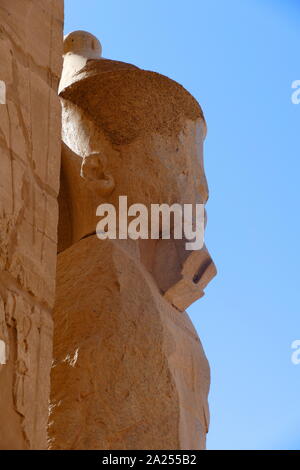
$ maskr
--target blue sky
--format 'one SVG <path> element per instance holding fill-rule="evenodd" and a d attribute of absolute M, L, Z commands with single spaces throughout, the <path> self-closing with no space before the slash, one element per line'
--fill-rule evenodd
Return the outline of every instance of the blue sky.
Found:
<path fill-rule="evenodd" d="M 210 189 L 206 242 L 218 267 L 218 276 L 206 290 L 206 296 L 191 307 L 189 311 L 201 338 L 211 365 L 212 381 L 210 397 L 211 427 L 208 439 L 208 449 L 300 449 L 300 365 L 296 366 L 291 363 L 291 343 L 300 337 L 299 256 L 300 224 L 299 219 L 300 125 L 300 106 L 291 104 L 292 82 L 300 77 L 299 45 L 300 41 L 300 0 L 185 0 L 65 0 L 65 32 L 83 28 L 93 33 L 102 41 L 104 57 L 133 63 L 143 68 L 165 74 L 185 86 L 200 102 L 208 122 L 208 134 L 205 146 L 205 166 Z"/>

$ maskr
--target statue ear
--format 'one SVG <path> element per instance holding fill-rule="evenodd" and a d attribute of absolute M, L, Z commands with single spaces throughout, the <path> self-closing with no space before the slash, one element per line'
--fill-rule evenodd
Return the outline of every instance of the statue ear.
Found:
<path fill-rule="evenodd" d="M 81 177 L 87 181 L 89 189 L 93 190 L 97 192 L 102 196 L 106 196 L 112 193 L 115 187 L 115 184 L 113 176 L 105 172 L 107 161 L 105 156 L 99 153 L 95 153 L 88 156 L 84 157 L 81 167 L 81 171 L 80 173 Z"/>

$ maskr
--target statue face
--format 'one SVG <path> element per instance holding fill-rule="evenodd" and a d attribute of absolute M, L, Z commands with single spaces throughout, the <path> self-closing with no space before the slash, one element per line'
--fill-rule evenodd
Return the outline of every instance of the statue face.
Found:
<path fill-rule="evenodd" d="M 198 122 L 187 120 L 181 132 L 176 138 L 157 135 L 153 135 L 141 141 L 137 140 L 126 146 L 122 151 L 119 163 L 120 171 L 115 168 L 111 169 L 116 182 L 116 192 L 115 197 L 123 194 L 128 195 L 128 204 L 143 203 L 150 209 L 151 204 L 193 204 L 206 204 L 208 197 L 208 190 L 203 163 L 203 143 L 206 131 L 205 122 L 199 118 Z M 170 241 L 166 239 L 152 240 L 139 240 L 141 259 L 147 269 L 153 276 L 160 290 L 172 304 L 181 310 L 185 310 L 190 304 L 204 295 L 204 289 L 208 283 L 216 275 L 216 269 L 205 246 L 199 251 L 190 251 L 186 249 L 187 241 L 184 237 L 180 240 L 174 239 L 174 226 Z"/>
<path fill-rule="evenodd" d="M 169 136 L 157 134 L 146 136 L 141 140 L 138 139 L 122 148 L 120 162 L 122 169 L 119 179 L 119 185 L 118 193 L 127 194 L 133 202 L 141 202 L 148 206 L 152 204 L 187 204 L 206 203 L 208 196 L 208 189 L 203 164 L 203 143 L 205 135 L 205 123 L 199 119 L 195 121 L 186 120 L 179 134 L 175 136 Z M 116 167 L 112 171 L 117 171 Z"/>

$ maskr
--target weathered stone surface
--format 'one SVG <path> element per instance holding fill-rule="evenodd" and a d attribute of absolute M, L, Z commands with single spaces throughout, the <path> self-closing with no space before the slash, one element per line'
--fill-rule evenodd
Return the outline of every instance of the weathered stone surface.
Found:
<path fill-rule="evenodd" d="M 203 294 L 203 290 L 215 273 L 215 268 L 206 248 L 195 253 L 185 250 L 185 240 L 98 240 L 95 235 L 97 221 L 96 208 L 100 203 L 108 202 L 117 207 L 120 194 L 128 196 L 128 204 L 141 203 L 150 208 L 150 204 L 205 203 L 209 195 L 203 165 L 203 143 L 206 126 L 201 108 L 194 98 L 177 83 L 158 74 L 141 70 L 131 65 L 93 57 L 97 39 L 88 33 L 76 32 L 66 38 L 63 78 L 60 86 L 63 108 L 63 144 L 60 204 L 59 247 L 54 342 L 54 365 L 52 370 L 51 413 L 49 428 L 50 443 L 52 449 L 203 449 L 209 421 L 207 399 L 209 384 L 209 367 L 199 339 L 184 309 Z"/>
<path fill-rule="evenodd" d="M 57 195 L 59 187 L 61 110 L 57 94 L 57 90 L 62 64 L 63 0 L 1 0 L 0 11 L 0 58 L 1 66 L 0 79 L 6 83 L 6 104 L 0 105 L 0 142 L 1 164 L 0 199 L 0 340 L 5 343 L 5 364 L 0 365 L 0 449 L 30 449 L 45 448 L 47 444 L 46 434 L 52 353 L 52 323 L 51 310 L 54 303 L 58 216 Z"/>

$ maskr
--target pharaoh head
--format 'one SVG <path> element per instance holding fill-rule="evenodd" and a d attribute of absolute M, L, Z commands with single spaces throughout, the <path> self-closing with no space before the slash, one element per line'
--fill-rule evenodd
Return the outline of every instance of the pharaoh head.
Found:
<path fill-rule="evenodd" d="M 63 161 L 64 195 L 62 199 L 71 201 L 68 210 L 64 201 L 61 205 L 61 217 L 68 218 L 70 228 L 68 238 L 64 232 L 62 248 L 90 234 L 95 233 L 97 223 L 96 208 L 103 202 L 110 203 L 117 207 L 119 196 L 127 196 L 128 204 L 142 204 L 149 208 L 153 204 L 194 204 L 205 204 L 209 196 L 203 163 L 203 144 L 206 133 L 206 124 L 201 108 L 195 99 L 180 85 L 169 78 L 156 73 L 143 70 L 129 64 L 101 58 L 101 45 L 95 37 L 88 33 L 77 31 L 66 36 L 64 66 L 60 89 L 63 111 L 63 132 L 64 150 Z M 140 259 L 154 277 L 161 292 L 174 306 L 182 310 L 203 295 L 203 289 L 215 273 L 215 267 L 205 247 L 193 252 L 186 250 L 186 240 L 172 237 L 168 240 L 162 239 L 137 240 L 140 250 Z"/>

